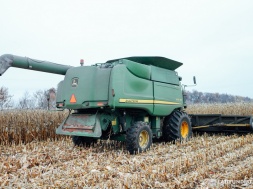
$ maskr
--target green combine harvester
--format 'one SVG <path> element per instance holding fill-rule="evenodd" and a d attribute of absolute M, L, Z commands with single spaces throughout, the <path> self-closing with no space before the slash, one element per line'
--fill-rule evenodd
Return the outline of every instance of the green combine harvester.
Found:
<path fill-rule="evenodd" d="M 14 67 L 39 71 L 57 74 L 65 75 L 65 79 L 58 84 L 56 103 L 57 108 L 62 109 L 69 109 L 70 113 L 68 116 L 56 130 L 56 134 L 71 135 L 75 145 L 89 145 L 99 139 L 108 139 L 121 141 L 125 141 L 127 149 L 131 154 L 145 151 L 150 148 L 153 139 L 157 139 L 165 141 L 188 140 L 192 135 L 192 130 L 203 132 L 252 132 L 253 125 L 251 116 L 233 116 L 211 115 L 189 115 L 184 111 L 187 106 L 185 100 L 184 90 L 181 84 L 181 78 L 175 70 L 182 65 L 182 63 L 162 57 L 132 57 L 110 60 L 105 63 L 98 63 L 91 66 L 83 66 L 75 67 L 57 64 L 45 61 L 41 61 L 7 54 L 0 57 L 0 76 L 10 67 Z"/>

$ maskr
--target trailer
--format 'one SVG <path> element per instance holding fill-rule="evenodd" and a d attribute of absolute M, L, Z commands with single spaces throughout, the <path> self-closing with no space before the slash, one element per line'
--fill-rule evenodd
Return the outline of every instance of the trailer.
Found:
<path fill-rule="evenodd" d="M 253 131 L 253 120 L 252 116 L 229 115 L 213 114 L 190 114 L 191 121 L 192 123 L 192 127 L 193 131 L 202 132 L 225 133 L 252 133 Z"/>

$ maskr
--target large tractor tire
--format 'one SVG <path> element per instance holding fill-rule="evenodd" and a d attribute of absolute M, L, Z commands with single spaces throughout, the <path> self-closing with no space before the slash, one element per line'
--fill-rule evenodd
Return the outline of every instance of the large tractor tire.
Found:
<path fill-rule="evenodd" d="M 148 124 L 144 122 L 140 121 L 139 121 L 137 122 L 136 122 L 127 130 L 126 135 L 126 144 L 127 150 L 131 153 L 129 154 L 140 153 L 147 151 L 150 147 L 152 143 L 152 132 Z"/>
<path fill-rule="evenodd" d="M 72 136 L 72 140 L 74 145 L 77 146 L 89 146 L 93 143 L 96 143 L 97 141 L 98 140 L 90 137 L 76 136 Z"/>
<path fill-rule="evenodd" d="M 179 139 L 180 141 L 184 141 L 189 139 L 192 135 L 192 131 L 191 122 L 189 117 L 187 113 L 177 110 L 170 115 L 165 118 L 163 128 L 163 137 L 166 142 L 170 141 L 174 141 Z"/>

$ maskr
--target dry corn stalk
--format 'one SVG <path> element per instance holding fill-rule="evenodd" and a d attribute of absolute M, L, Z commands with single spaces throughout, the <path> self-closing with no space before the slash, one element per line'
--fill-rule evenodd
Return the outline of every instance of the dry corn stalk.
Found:
<path fill-rule="evenodd" d="M 59 139 L 57 138 L 61 137 L 55 134 L 55 130 L 64 119 L 66 116 L 66 112 L 55 112 L 36 110 L 37 111 L 28 110 L 24 111 L 0 111 L 0 144 L 10 144 L 14 143 L 16 144 L 23 143 L 27 143 L 36 140 L 40 141 L 41 140 L 51 139 L 52 140 Z"/>
<path fill-rule="evenodd" d="M 215 114 L 234 115 L 253 115 L 253 103 L 214 103 L 212 104 L 195 104 L 189 105 L 186 111 L 190 114 Z"/>

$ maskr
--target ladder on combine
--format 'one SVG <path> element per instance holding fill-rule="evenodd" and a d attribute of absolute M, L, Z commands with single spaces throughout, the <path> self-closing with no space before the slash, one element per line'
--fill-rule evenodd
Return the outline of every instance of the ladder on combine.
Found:
<path fill-rule="evenodd" d="M 190 114 L 192 125 L 192 127 L 193 131 L 202 132 L 226 133 L 253 133 L 253 117 L 251 116 L 239 116 L 231 115 L 211 114 Z"/>

